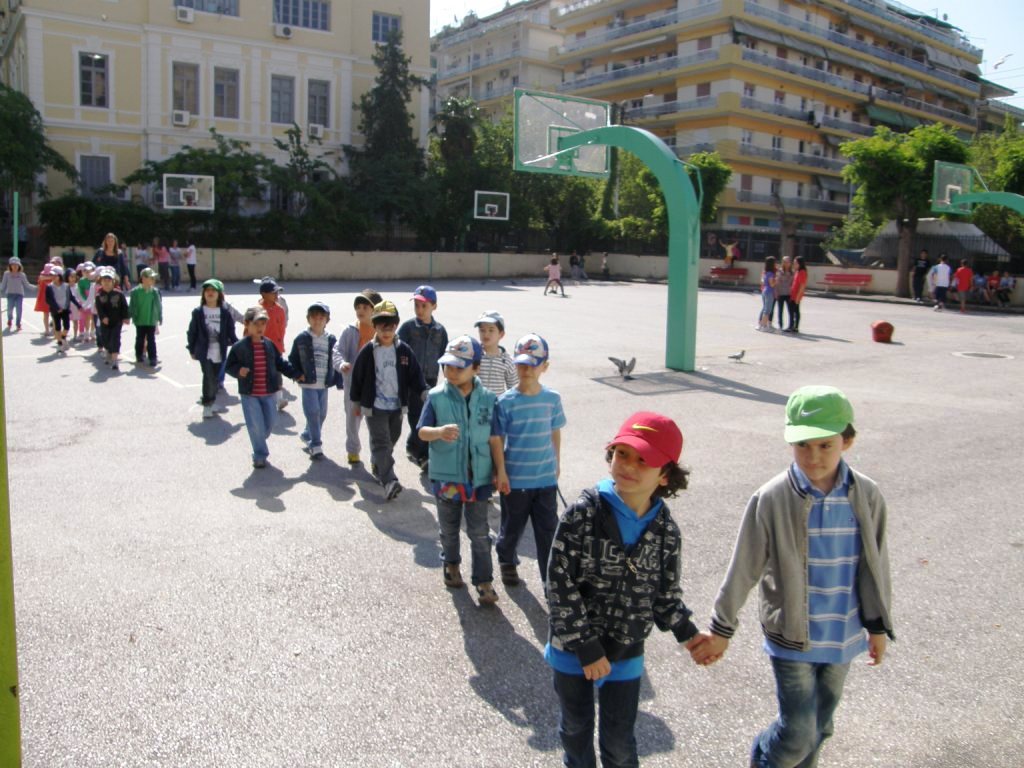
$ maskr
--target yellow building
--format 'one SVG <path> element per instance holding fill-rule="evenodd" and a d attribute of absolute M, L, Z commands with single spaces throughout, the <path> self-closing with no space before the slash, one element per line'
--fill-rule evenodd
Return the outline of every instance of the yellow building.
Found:
<path fill-rule="evenodd" d="M 250 142 L 253 150 L 283 160 L 273 144 L 294 123 L 322 139 L 324 150 L 361 142 L 358 111 L 352 106 L 373 85 L 377 72 L 371 58 L 375 47 L 393 29 L 400 29 L 413 74 L 429 78 L 428 3 L 393 0 L 267 0 L 260 2 L 227 0 L 7 0 L 8 10 L 0 19 L 0 79 L 28 96 L 43 117 L 48 142 L 79 169 L 84 191 L 119 182 L 147 161 L 161 161 L 187 145 L 208 146 L 210 127 L 229 137 Z M 423 88 L 410 106 L 419 143 L 426 146 L 431 95 Z M 56 174 L 46 180 L 53 195 L 66 190 L 68 181 Z M 151 200 L 154 190 L 131 190 Z M 340 167 L 342 152 L 332 158 Z"/>

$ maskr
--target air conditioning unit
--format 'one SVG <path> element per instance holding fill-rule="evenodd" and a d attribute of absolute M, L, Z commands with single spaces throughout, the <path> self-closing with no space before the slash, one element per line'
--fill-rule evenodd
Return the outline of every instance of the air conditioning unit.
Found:
<path fill-rule="evenodd" d="M 293 29 L 291 25 L 283 24 L 274 24 L 274 35 L 279 38 L 288 39 L 292 38 L 293 34 Z"/>
<path fill-rule="evenodd" d="M 176 21 L 183 23 L 194 23 L 194 11 L 191 7 L 178 6 L 176 9 Z"/>
<path fill-rule="evenodd" d="M 324 134 L 324 127 L 322 124 L 312 123 L 308 127 L 308 133 L 311 138 L 322 139 Z"/>
<path fill-rule="evenodd" d="M 181 126 L 186 127 L 190 125 L 191 121 L 191 115 L 189 111 L 185 110 L 172 110 L 172 124 L 175 126 Z"/>

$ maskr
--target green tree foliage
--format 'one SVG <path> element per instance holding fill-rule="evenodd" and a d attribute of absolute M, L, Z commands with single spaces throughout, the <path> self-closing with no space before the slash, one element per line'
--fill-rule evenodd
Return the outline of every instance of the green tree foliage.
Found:
<path fill-rule="evenodd" d="M 77 173 L 74 167 L 47 142 L 44 132 L 42 118 L 26 95 L 0 83 L 0 189 L 7 191 L 31 192 L 37 176 L 48 169 L 53 169 L 73 181 L 77 179 Z M 36 191 L 45 196 L 47 190 L 43 187 Z"/>
<path fill-rule="evenodd" d="M 864 248 L 875 238 L 883 224 L 873 221 L 862 208 L 854 206 L 849 214 L 844 217 L 841 225 L 833 229 L 823 241 L 821 246 L 823 250 L 846 249 L 857 249 Z"/>
<path fill-rule="evenodd" d="M 967 146 L 952 129 L 937 123 L 917 127 L 906 134 L 895 133 L 886 127 L 877 127 L 873 136 L 842 143 L 840 151 L 852 161 L 842 172 L 845 180 L 858 186 L 854 203 L 873 219 L 895 218 L 900 236 L 897 263 L 897 295 L 909 297 L 909 275 L 914 237 L 919 219 L 929 214 L 933 167 L 936 160 L 963 163 L 967 160 Z"/>
<path fill-rule="evenodd" d="M 997 134 L 989 133 L 976 136 L 970 147 L 969 158 L 970 164 L 977 169 L 989 188 L 993 190 L 1024 194 L 1024 138 L 1008 115 L 1004 130 Z M 1009 208 L 991 205 L 980 205 L 975 208 L 972 215 L 972 222 L 1006 249 L 1016 253 L 1024 249 L 1024 217 Z"/>
<path fill-rule="evenodd" d="M 475 156 L 479 111 L 474 101 L 452 97 L 447 100 L 436 117 L 429 150 L 430 161 L 427 174 L 427 191 L 416 226 L 423 243 L 460 250 L 464 246 L 463 238 L 471 222 L 474 190 L 478 189 L 477 182 L 481 175 L 478 160 Z"/>
<path fill-rule="evenodd" d="M 410 58 L 401 51 L 401 32 L 392 32 L 385 44 L 376 48 L 372 58 L 379 71 L 374 86 L 360 98 L 357 108 L 361 116 L 358 130 L 366 138 L 363 147 L 346 146 L 354 187 L 373 215 L 380 218 L 384 225 L 386 243 L 388 247 L 397 221 L 412 221 L 421 200 L 424 159 L 413 133 L 412 116 L 408 109 L 413 89 L 424 87 L 427 81 L 409 72 Z"/>

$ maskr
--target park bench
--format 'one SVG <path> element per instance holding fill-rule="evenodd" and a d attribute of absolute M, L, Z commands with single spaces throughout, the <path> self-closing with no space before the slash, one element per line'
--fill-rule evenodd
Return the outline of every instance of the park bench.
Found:
<path fill-rule="evenodd" d="M 826 286 L 826 290 L 832 287 L 855 288 L 858 295 L 861 289 L 870 284 L 872 280 L 872 275 L 863 273 L 827 273 L 821 282 Z"/>
<path fill-rule="evenodd" d="M 722 267 L 716 266 L 711 268 L 710 273 L 711 282 L 717 282 L 720 280 L 731 280 L 737 285 L 744 281 L 748 272 L 748 268 L 732 267 Z"/>

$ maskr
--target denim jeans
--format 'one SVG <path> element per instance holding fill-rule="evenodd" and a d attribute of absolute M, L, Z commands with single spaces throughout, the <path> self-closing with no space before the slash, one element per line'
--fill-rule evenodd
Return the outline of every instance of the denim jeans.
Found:
<path fill-rule="evenodd" d="M 306 422 L 306 426 L 300 437 L 310 447 L 322 447 L 322 426 L 327 416 L 328 402 L 328 390 L 324 388 L 301 388 L 302 407 Z"/>
<path fill-rule="evenodd" d="M 395 464 L 393 454 L 394 445 L 398 442 L 402 427 L 402 414 L 401 410 L 391 411 L 375 410 L 365 416 L 370 439 L 371 461 L 376 468 L 376 477 L 381 484 L 385 485 L 397 479 L 394 469 Z"/>
<path fill-rule="evenodd" d="M 218 387 L 218 372 L 221 364 L 205 358 L 198 361 L 201 366 L 202 373 L 201 396 L 201 405 L 206 406 L 212 405 L 215 401 Z"/>
<path fill-rule="evenodd" d="M 7 299 L 7 317 L 9 326 L 12 322 L 12 318 L 16 312 L 16 325 L 19 326 L 22 324 L 22 316 L 24 296 L 19 294 L 8 294 Z"/>
<path fill-rule="evenodd" d="M 554 675 L 554 686 L 560 705 L 559 735 L 563 746 L 563 764 L 568 768 L 597 768 L 593 740 L 595 715 L 594 710 L 594 688 L 598 689 L 599 715 L 599 745 L 602 768 L 636 768 L 639 764 L 634 730 L 638 706 L 641 679 L 605 682 L 598 687 L 582 675 L 568 675 L 555 670 Z"/>
<path fill-rule="evenodd" d="M 830 664 L 793 661 L 771 657 L 775 677 L 779 712 L 775 721 L 754 739 L 751 754 L 751 765 L 760 768 L 815 768 L 822 743 L 833 734 L 833 715 L 839 703 L 850 664 Z"/>
<path fill-rule="evenodd" d="M 277 412 L 274 393 L 264 396 L 240 395 L 242 411 L 253 450 L 253 460 L 265 461 L 269 455 L 267 440 L 272 432 Z"/>
<path fill-rule="evenodd" d="M 438 519 L 442 552 L 442 561 L 447 564 L 461 564 L 460 545 L 460 530 L 461 518 L 465 518 L 466 533 L 470 541 L 472 560 L 471 584 L 476 585 L 493 581 L 493 567 L 491 555 L 491 539 L 487 520 L 489 501 L 462 502 L 437 498 Z"/>
<path fill-rule="evenodd" d="M 509 494 L 501 496 L 501 521 L 496 548 L 499 564 L 518 564 L 517 547 L 527 522 L 532 522 L 538 562 L 542 583 L 546 584 L 547 565 L 551 546 L 558 520 L 556 497 L 556 485 L 543 488 L 523 489 L 513 489 Z"/>
<path fill-rule="evenodd" d="M 170 266 L 170 284 L 172 290 L 176 290 L 180 286 L 181 272 L 181 266 L 173 263 Z"/>

